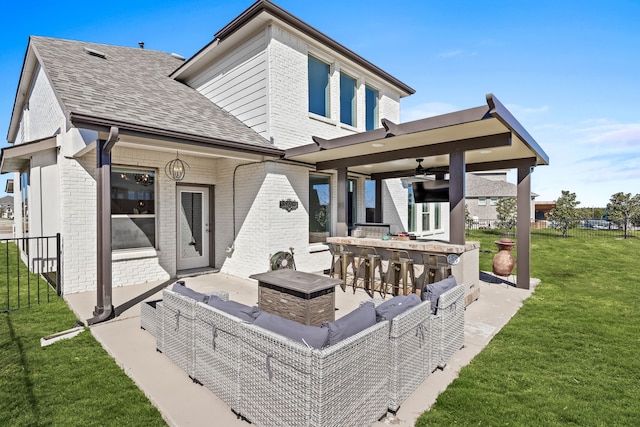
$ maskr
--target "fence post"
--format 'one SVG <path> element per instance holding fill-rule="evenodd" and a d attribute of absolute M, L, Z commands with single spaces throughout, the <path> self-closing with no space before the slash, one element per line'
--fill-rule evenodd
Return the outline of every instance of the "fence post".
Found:
<path fill-rule="evenodd" d="M 56 291 L 58 296 L 62 296 L 61 269 L 61 234 L 57 232 L 56 237 Z"/>

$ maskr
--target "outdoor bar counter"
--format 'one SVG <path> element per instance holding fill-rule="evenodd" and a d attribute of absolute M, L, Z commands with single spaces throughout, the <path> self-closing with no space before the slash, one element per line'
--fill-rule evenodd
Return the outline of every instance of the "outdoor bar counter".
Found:
<path fill-rule="evenodd" d="M 374 247 L 382 259 L 389 259 L 391 254 L 390 250 L 407 250 L 417 266 L 422 264 L 422 253 L 427 253 L 439 255 L 458 255 L 458 262 L 451 265 L 451 272 L 456 278 L 458 282 L 465 285 L 465 301 L 467 305 L 479 297 L 479 242 L 466 242 L 463 246 L 446 242 L 431 240 L 399 240 L 392 237 L 388 240 L 370 237 L 327 237 L 327 243 L 345 245 L 356 253 L 359 246 Z"/>

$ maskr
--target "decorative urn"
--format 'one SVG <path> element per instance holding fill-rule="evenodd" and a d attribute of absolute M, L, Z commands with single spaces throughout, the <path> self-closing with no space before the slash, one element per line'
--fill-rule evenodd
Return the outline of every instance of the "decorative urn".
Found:
<path fill-rule="evenodd" d="M 495 242 L 499 250 L 493 259 L 493 273 L 499 276 L 510 276 L 515 265 L 515 261 L 512 255 L 511 251 L 515 243 L 506 237 Z"/>

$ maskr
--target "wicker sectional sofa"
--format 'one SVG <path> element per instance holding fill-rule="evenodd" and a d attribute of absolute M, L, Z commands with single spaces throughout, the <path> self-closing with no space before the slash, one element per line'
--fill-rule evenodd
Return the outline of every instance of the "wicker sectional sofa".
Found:
<path fill-rule="evenodd" d="M 319 426 L 369 426 L 388 412 L 395 412 L 401 404 L 437 366 L 442 366 L 463 343 L 464 309 L 464 287 L 459 285 L 441 295 L 437 302 L 436 314 L 432 313 L 430 299 L 423 301 L 389 320 L 380 317 L 378 322 L 354 335 L 322 348 L 314 348 L 236 317 L 202 302 L 191 300 L 168 289 L 164 289 L 161 316 L 162 331 L 157 338 L 159 348 L 194 380 L 205 386 L 231 407 L 234 412 L 256 425 Z"/>

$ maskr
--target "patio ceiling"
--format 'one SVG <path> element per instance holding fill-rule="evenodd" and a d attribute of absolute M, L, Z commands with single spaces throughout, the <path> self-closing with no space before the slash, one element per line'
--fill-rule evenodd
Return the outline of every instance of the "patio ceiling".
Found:
<path fill-rule="evenodd" d="M 317 170 L 339 169 L 346 167 L 349 171 L 384 179 L 394 177 L 413 176 L 419 158 L 424 159 L 422 166 L 427 169 L 432 168 L 447 169 L 449 165 L 449 153 L 464 151 L 467 171 L 476 171 L 518 167 L 528 163 L 532 166 L 549 164 L 548 156 L 516 119 L 491 93 L 486 96 L 487 105 L 396 125 L 383 119 L 383 128 L 329 140 L 313 137 L 315 143 L 286 150 L 284 158 L 317 165 Z"/>

